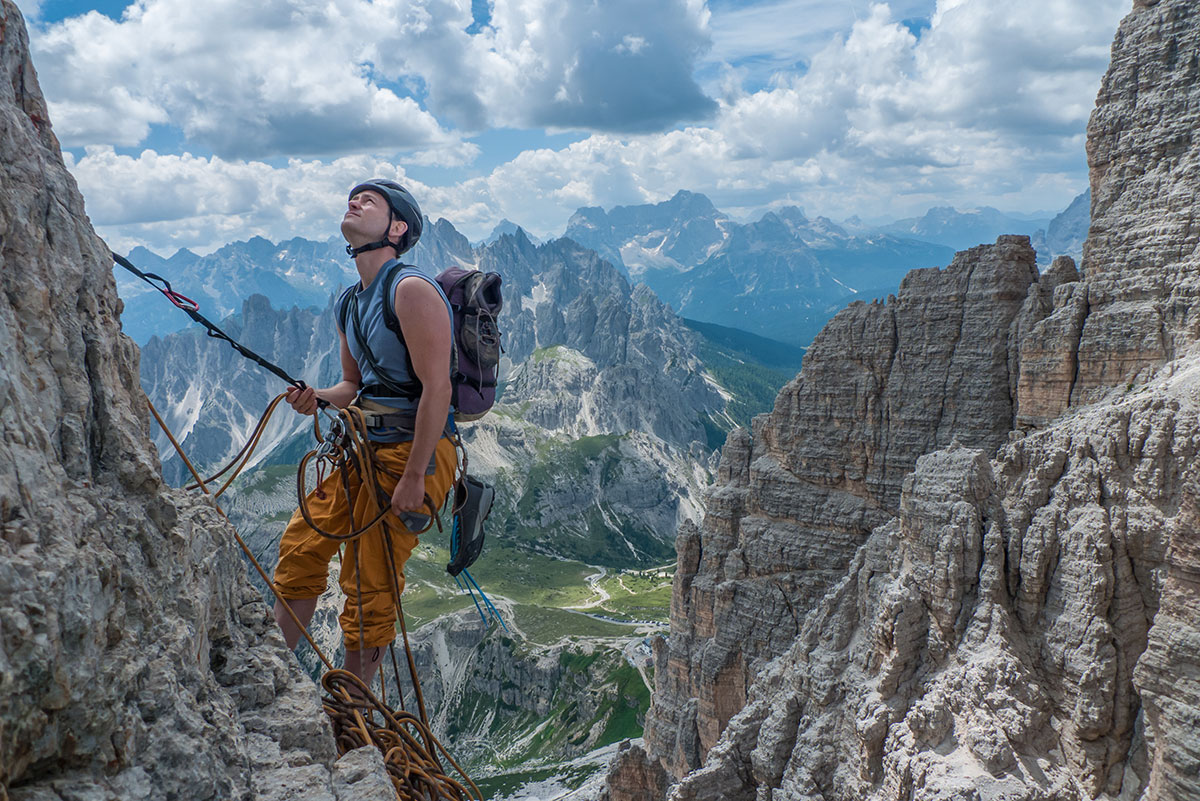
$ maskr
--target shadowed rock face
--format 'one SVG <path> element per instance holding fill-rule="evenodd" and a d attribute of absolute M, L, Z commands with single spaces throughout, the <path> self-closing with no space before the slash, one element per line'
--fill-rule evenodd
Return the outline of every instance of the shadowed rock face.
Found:
<path fill-rule="evenodd" d="M 1181 500 L 1180 513 L 1170 522 L 1170 546 L 1167 556 L 1166 577 L 1145 652 L 1136 664 L 1134 679 L 1142 700 L 1146 727 L 1156 738 L 1146 796 L 1151 798 L 1184 799 L 1200 797 L 1200 739 L 1197 735 L 1197 720 L 1200 715 L 1200 531 L 1200 502 L 1196 491 L 1200 478 L 1194 471 L 1188 476 L 1191 492 Z"/>
<path fill-rule="evenodd" d="M 1200 798 L 1200 548 L 1196 547 L 1200 485 L 1200 347 L 1197 230 L 1200 8 L 1187 0 L 1137 3 L 1117 35 L 1110 69 L 1089 128 L 1093 223 L 1081 273 L 1063 258 L 1037 280 L 995 291 L 970 371 L 954 371 L 953 326 L 904 353 L 904 309 L 931 308 L 909 319 L 943 320 L 944 285 L 907 283 L 888 314 L 851 307 L 829 325 L 771 415 L 730 439 L 702 528 L 681 530 L 670 646 L 660 646 L 662 661 L 645 741 L 649 757 L 678 778 L 671 799 L 1009 799 Z M 768 575 L 776 593 L 751 591 Z"/>
<path fill-rule="evenodd" d="M 0 535 L 0 797 L 48 801 L 66 798 L 129 799 L 192 798 L 392 798 L 380 761 L 368 755 L 335 767 L 332 738 L 315 689 L 286 650 L 266 607 L 248 584 L 231 530 L 209 505 L 164 487 L 148 433 L 149 419 L 138 381 L 138 352 L 119 330 L 117 299 L 108 250 L 92 230 L 74 182 L 64 167 L 29 57 L 24 24 L 14 4 L 3 0 L 0 15 L 0 257 Z"/>

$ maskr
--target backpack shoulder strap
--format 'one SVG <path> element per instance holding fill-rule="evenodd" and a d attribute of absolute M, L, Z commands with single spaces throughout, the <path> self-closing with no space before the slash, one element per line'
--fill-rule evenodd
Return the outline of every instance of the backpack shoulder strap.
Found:
<path fill-rule="evenodd" d="M 387 297 L 384 306 L 384 321 L 387 328 L 392 331 L 403 343 L 404 339 L 400 323 L 395 311 L 395 297 L 396 285 L 403 279 L 412 275 L 428 278 L 418 267 L 401 263 L 397 260 L 392 262 L 387 268 L 384 277 L 387 290 Z"/>
<path fill-rule="evenodd" d="M 337 319 L 339 331 L 344 334 L 346 334 L 350 302 L 352 293 L 356 291 L 358 284 L 356 283 L 348 287 L 342 292 L 337 301 Z"/>
<path fill-rule="evenodd" d="M 395 297 L 396 287 L 401 280 L 411 276 L 417 276 L 431 283 L 443 296 L 445 293 L 439 282 L 415 266 L 404 264 L 396 260 L 389 265 L 384 276 L 388 293 L 387 300 L 384 304 L 384 318 L 385 326 L 394 333 L 405 347 L 406 358 L 410 372 L 415 375 L 412 365 L 411 355 L 408 351 L 401 325 L 395 310 Z M 451 376 L 455 375 L 458 368 L 458 357 L 454 327 L 455 320 L 453 307 L 447 299 L 448 312 L 451 325 Z M 452 405 L 456 401 L 452 397 Z"/>
<path fill-rule="evenodd" d="M 410 356 L 405 346 L 405 358 L 410 376 L 414 376 L 414 380 L 402 384 L 394 382 L 376 358 L 361 328 L 361 321 L 356 297 L 348 290 L 343 296 L 344 303 L 339 311 L 343 326 L 349 324 L 353 325 L 356 339 L 363 359 L 369 364 L 384 387 L 401 397 L 412 398 L 419 398 L 421 391 L 421 384 L 415 377 Z M 375 280 L 386 282 L 382 285 L 388 290 L 393 291 L 395 275 L 404 266 L 396 260 L 384 267 L 381 275 L 377 275 Z M 384 297 L 383 302 L 385 322 L 404 345 L 403 335 L 397 319 L 394 329 L 388 318 L 395 320 L 394 303 L 390 297 Z"/>

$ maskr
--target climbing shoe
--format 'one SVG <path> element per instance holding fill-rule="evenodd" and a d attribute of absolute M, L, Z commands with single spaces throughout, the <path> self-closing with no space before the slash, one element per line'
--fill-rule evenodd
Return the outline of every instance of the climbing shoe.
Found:
<path fill-rule="evenodd" d="M 454 516 L 450 546 L 451 560 L 445 568 L 451 576 L 456 576 L 475 562 L 482 550 L 484 541 L 484 522 L 490 513 L 495 495 L 493 487 L 467 474 L 456 489 L 455 508 L 459 510 Z"/>

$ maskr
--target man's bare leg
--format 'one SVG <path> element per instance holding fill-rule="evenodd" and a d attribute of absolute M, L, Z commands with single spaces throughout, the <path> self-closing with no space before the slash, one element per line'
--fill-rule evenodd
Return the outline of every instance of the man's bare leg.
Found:
<path fill-rule="evenodd" d="M 345 669 L 359 677 L 369 688 L 374 676 L 383 658 L 387 645 L 363 650 L 346 650 L 344 665 Z"/>
<path fill-rule="evenodd" d="M 274 608 L 274 616 L 284 635 L 288 648 L 294 651 L 300 639 L 302 628 L 298 627 L 281 600 L 277 599 Z M 319 599 L 315 597 L 308 599 L 299 599 L 289 600 L 287 603 L 295 613 L 305 630 L 314 614 Z"/>

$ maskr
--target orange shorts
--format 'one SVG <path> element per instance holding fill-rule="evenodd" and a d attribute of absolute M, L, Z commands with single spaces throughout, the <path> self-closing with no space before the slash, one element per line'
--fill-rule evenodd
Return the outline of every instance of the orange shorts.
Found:
<path fill-rule="evenodd" d="M 392 577 L 381 524 L 345 545 L 338 583 L 347 598 L 339 619 L 347 649 L 373 648 L 390 644 L 396 636 L 397 609 L 393 601 Z M 319 597 L 326 589 L 329 562 L 343 543 L 324 537 L 312 529 L 297 509 L 280 540 L 279 559 L 273 579 L 276 595 L 289 600 Z M 326 496 L 322 500 L 315 490 L 307 496 L 310 516 L 322 530 L 347 533 L 352 519 L 339 472 L 326 477 L 319 489 Z M 452 441 L 443 437 L 437 444 L 431 469 L 426 472 L 425 491 L 439 509 L 453 486 L 458 458 Z M 395 515 L 389 512 L 383 519 L 387 524 L 398 579 L 397 597 L 404 587 L 404 565 L 418 543 L 417 535 L 409 531 Z M 407 463 L 412 442 L 375 445 L 378 464 L 396 477 L 377 471 L 382 489 L 390 495 Z M 360 478 L 352 473 L 350 480 L 351 496 L 357 499 L 353 519 L 365 523 L 370 505 Z M 363 617 L 360 641 L 359 587 Z"/>

